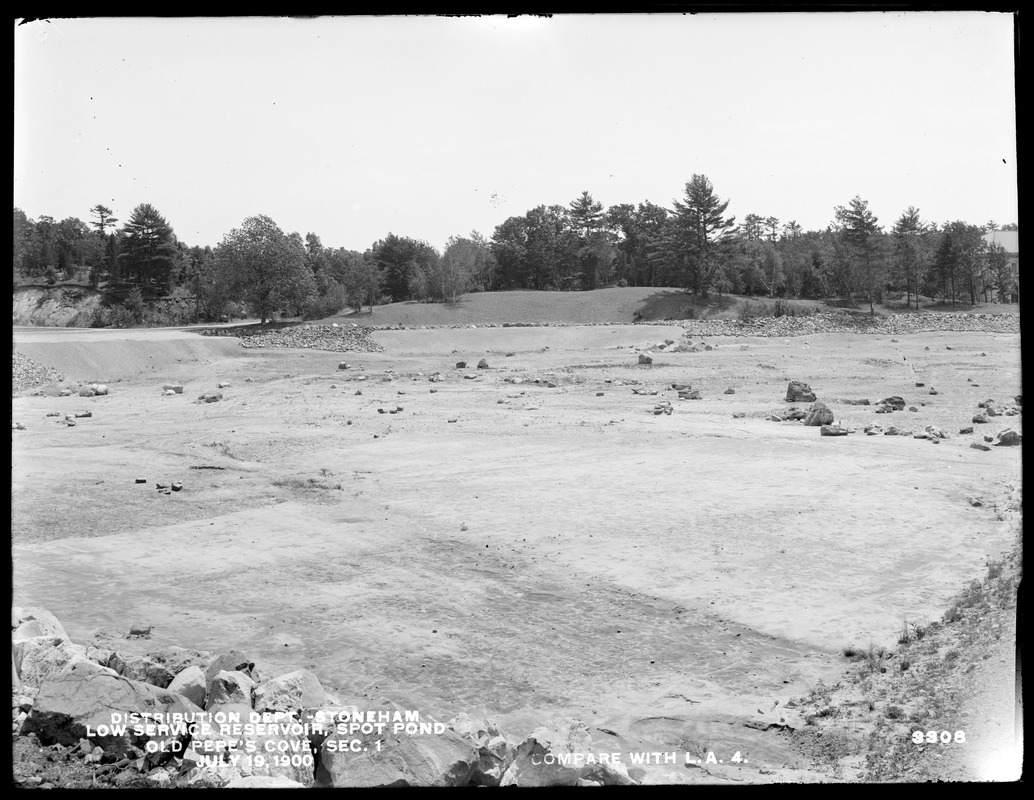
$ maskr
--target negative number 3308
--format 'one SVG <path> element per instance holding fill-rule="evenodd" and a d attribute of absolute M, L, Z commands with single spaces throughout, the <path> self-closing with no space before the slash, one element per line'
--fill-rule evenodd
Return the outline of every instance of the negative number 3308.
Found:
<path fill-rule="evenodd" d="M 924 733 L 923 731 L 913 731 L 912 738 L 913 743 L 918 744 L 926 743 L 933 744 L 939 742 L 943 744 L 948 744 L 954 741 L 956 743 L 964 743 L 966 740 L 965 731 L 960 730 L 953 733 L 949 731 L 928 731 Z"/>

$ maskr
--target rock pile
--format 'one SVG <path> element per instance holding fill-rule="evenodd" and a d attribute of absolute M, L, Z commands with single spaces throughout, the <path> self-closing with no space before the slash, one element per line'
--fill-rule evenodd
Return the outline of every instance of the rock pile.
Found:
<path fill-rule="evenodd" d="M 543 725 L 517 744 L 492 721 L 461 714 L 445 723 L 423 714 L 415 724 L 407 711 L 384 697 L 363 706 L 345 705 L 325 690 L 316 675 L 302 668 L 273 678 L 262 676 L 253 660 L 239 650 L 215 654 L 169 646 L 141 656 L 72 643 L 60 622 L 44 609 L 13 608 L 12 612 L 13 732 L 21 747 L 48 747 L 48 756 L 91 765 L 92 781 L 102 786 L 190 787 L 304 787 L 634 785 L 643 777 L 637 766 L 631 775 L 621 762 L 600 758 L 586 724 L 568 717 Z M 29 761 L 16 764 L 14 778 L 17 786 L 39 786 L 42 780 Z"/>
<path fill-rule="evenodd" d="M 825 311 L 811 316 L 792 316 L 768 317 L 751 320 L 693 320 L 678 323 L 684 328 L 686 338 L 721 335 L 731 336 L 784 337 L 812 335 L 820 333 L 862 333 L 882 335 L 896 335 L 937 331 L 1019 333 L 1019 316 L 1010 314 L 953 313 L 939 313 L 931 312 L 902 314 L 893 316 L 875 316 L 839 311 Z"/>
<path fill-rule="evenodd" d="M 380 352 L 384 349 L 374 342 L 371 336 L 372 328 L 364 326 L 304 325 L 274 330 L 258 331 L 246 328 L 229 328 L 209 329 L 200 331 L 203 335 L 222 336 L 234 336 L 240 338 L 243 348 L 304 348 L 338 352 Z"/>
<path fill-rule="evenodd" d="M 25 355 L 15 351 L 13 355 L 12 370 L 12 392 L 17 393 L 62 381 L 65 376 L 53 369 Z"/>

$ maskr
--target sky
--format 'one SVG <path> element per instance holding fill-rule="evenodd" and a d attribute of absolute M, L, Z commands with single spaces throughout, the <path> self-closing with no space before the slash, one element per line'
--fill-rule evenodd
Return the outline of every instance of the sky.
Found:
<path fill-rule="evenodd" d="M 141 202 L 155 206 L 186 245 L 214 245 L 251 215 L 268 215 L 286 232 L 317 233 L 324 245 L 363 251 L 390 233 L 424 240 L 441 250 L 450 236 L 492 235 L 496 226 L 539 205 L 568 205 L 586 190 L 605 206 L 649 201 L 670 209 L 694 174 L 706 175 L 738 221 L 750 212 L 823 230 L 858 195 L 887 230 L 910 205 L 927 221 L 1018 222 L 1013 15 L 1006 12 L 873 12 L 577 15 L 455 18 L 416 16 L 291 18 L 83 18 L 14 23 L 14 205 L 31 217 L 92 219 L 90 208 L 103 203 L 123 223 Z"/>

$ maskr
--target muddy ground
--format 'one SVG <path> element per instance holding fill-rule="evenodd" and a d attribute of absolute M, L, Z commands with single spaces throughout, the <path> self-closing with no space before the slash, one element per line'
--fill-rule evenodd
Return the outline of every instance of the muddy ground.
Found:
<path fill-rule="evenodd" d="M 960 436 L 983 399 L 1008 401 L 1020 391 L 1019 335 L 932 332 L 896 338 L 844 333 L 792 339 L 713 337 L 711 351 L 653 354 L 653 365 L 638 365 L 635 349 L 680 336 L 675 326 L 416 330 L 375 332 L 381 354 L 239 349 L 237 342 L 166 331 L 16 331 L 17 349 L 77 379 L 110 381 L 109 397 L 24 396 L 14 399 L 12 417 L 28 428 L 12 434 L 13 605 L 47 607 L 75 640 L 143 650 L 169 644 L 215 651 L 237 648 L 252 653 L 264 675 L 307 666 L 342 700 L 384 696 L 440 719 L 462 712 L 493 717 L 515 739 L 554 716 L 577 716 L 591 725 L 601 751 L 713 751 L 726 762 L 738 750 L 750 763 L 656 769 L 667 780 L 816 780 L 781 728 L 787 701 L 847 671 L 844 645 L 893 644 L 903 623 L 938 620 L 952 594 L 1010 546 L 1009 530 L 988 503 L 1020 482 L 1020 447 L 969 448 L 1022 419 L 1001 416 Z M 795 422 L 771 423 L 790 379 L 805 380 L 855 434 L 831 439 Z M 937 445 L 916 438 L 863 435 L 869 421 L 917 431 L 933 423 L 951 435 Z M 919 409 L 885 415 L 839 401 L 892 395 Z M 122 639 L 133 622 L 155 625 L 149 643 Z M 226 381 L 221 403 L 197 404 L 194 398 Z M 702 400 L 678 401 L 674 382 L 701 390 Z M 181 493 L 158 494 L 156 482 L 183 481 Z M 88 410 L 93 414 L 66 428 L 63 414 Z M 183 395 L 163 396 L 165 382 L 186 384 Z M 674 406 L 672 415 L 651 413 L 662 399 Z"/>

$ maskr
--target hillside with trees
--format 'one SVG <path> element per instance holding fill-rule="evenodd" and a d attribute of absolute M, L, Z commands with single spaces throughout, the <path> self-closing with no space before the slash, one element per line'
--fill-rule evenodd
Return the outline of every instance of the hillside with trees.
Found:
<path fill-rule="evenodd" d="M 72 286 L 100 295 L 100 305 L 70 321 L 77 326 L 175 325 L 256 316 L 264 322 L 286 315 L 314 319 L 391 302 L 455 303 L 465 293 L 523 290 L 589 291 L 609 286 L 676 288 L 704 300 L 730 294 L 754 297 L 819 300 L 847 305 L 862 303 L 871 313 L 891 297 L 918 311 L 921 296 L 952 306 L 1019 301 L 1018 279 L 1001 246 L 988 246 L 983 236 L 990 230 L 1017 230 L 1017 225 L 923 220 L 919 208 L 905 208 L 889 226 L 882 223 L 859 195 L 833 209 L 826 229 L 806 231 L 794 220 L 783 222 L 759 209 L 738 221 L 727 213 L 730 199 L 721 197 L 705 175 L 694 174 L 667 208 L 647 201 L 604 207 L 587 190 L 566 204 L 541 205 L 500 222 L 488 239 L 477 231 L 451 237 L 440 251 L 429 243 L 391 232 L 362 252 L 324 246 L 318 233 L 285 233 L 267 216 L 248 217 L 213 247 L 192 246 L 178 238 L 171 223 L 150 203 L 140 203 L 123 224 L 101 203 L 89 209 L 90 221 L 42 216 L 34 220 L 15 207 L 13 234 L 14 289 Z"/>

